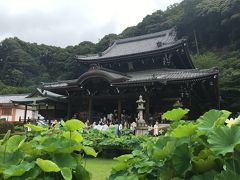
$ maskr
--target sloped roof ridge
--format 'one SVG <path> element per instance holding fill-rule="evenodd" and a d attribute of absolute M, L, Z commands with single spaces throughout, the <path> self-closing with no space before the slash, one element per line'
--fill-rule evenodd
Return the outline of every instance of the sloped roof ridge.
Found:
<path fill-rule="evenodd" d="M 194 69 L 178 69 L 162 68 L 148 70 L 136 71 L 132 72 L 128 72 L 127 75 L 135 74 L 136 72 L 136 74 L 144 72 L 155 73 L 155 72 L 160 73 L 167 72 L 171 73 L 188 72 L 193 72 L 191 73 L 198 72 L 213 73 L 214 73 L 218 72 L 218 68 L 214 67 L 206 69 L 204 69 L 192 68 Z"/>
<path fill-rule="evenodd" d="M 168 33 L 168 36 L 171 32 L 175 32 L 174 36 L 176 36 L 176 28 L 174 27 L 172 28 L 167 30 L 159 31 L 161 32 L 150 33 L 146 34 L 133 37 L 126 38 L 122 39 L 117 39 L 119 40 L 114 41 L 114 43 L 104 51 L 101 53 L 102 55 L 106 54 L 118 44 L 121 44 L 131 42 L 143 40 L 157 37 L 162 36 L 166 36 Z M 99 54 L 94 54 L 97 55 Z M 168 37 L 169 39 L 169 36 Z"/>
<path fill-rule="evenodd" d="M 170 33 L 171 32 L 175 31 L 175 28 L 172 28 L 170 29 L 158 32 L 146 34 L 138 36 L 128 38 L 116 40 L 115 43 L 118 44 L 130 42 L 135 41 L 143 40 L 157 37 L 162 36 L 164 36 Z"/>

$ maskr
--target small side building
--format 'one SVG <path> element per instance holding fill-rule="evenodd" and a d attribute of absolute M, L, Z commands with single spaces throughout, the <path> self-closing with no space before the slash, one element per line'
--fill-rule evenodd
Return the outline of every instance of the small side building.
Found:
<path fill-rule="evenodd" d="M 17 104 L 12 102 L 12 100 L 17 100 L 22 99 L 28 96 L 28 94 L 14 94 L 10 95 L 0 95 L 0 119 L 4 119 L 7 121 L 23 121 L 25 114 L 25 106 L 23 105 Z M 26 118 L 28 119 L 32 117 L 32 109 L 31 107 L 27 107 L 26 112 Z"/>

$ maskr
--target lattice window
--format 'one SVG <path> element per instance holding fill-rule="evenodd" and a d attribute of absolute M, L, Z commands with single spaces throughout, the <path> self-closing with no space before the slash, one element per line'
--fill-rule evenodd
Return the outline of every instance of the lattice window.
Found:
<path fill-rule="evenodd" d="M 3 108 L 2 111 L 2 115 L 6 116 L 10 116 L 12 113 L 12 108 Z"/>

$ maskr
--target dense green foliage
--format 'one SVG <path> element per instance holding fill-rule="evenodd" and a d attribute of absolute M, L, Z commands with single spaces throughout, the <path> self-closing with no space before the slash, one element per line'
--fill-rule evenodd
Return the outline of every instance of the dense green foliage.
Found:
<path fill-rule="evenodd" d="M 235 51 L 229 52 L 222 50 L 223 51 L 215 52 L 216 53 L 211 52 L 207 52 L 201 55 L 198 55 L 192 56 L 195 66 L 199 68 L 205 68 L 218 67 L 219 71 L 220 71 L 219 80 L 219 84 L 221 99 L 221 108 L 228 109 L 229 109 L 234 112 L 238 112 L 239 111 L 240 103 L 240 51 Z"/>
<path fill-rule="evenodd" d="M 84 125 L 81 121 L 72 119 L 65 123 L 61 121 L 61 129 L 58 123 L 53 129 L 49 129 L 46 127 L 37 126 L 30 124 L 24 126 L 32 130 L 25 135 L 16 135 L 10 136 L 10 130 L 0 142 L 0 179 L 64 179 L 68 180 L 73 179 L 79 179 L 90 180 L 90 174 L 83 166 L 83 153 L 96 157 L 96 152 L 91 147 L 82 145 L 83 138 L 78 131 L 82 129 Z"/>
<path fill-rule="evenodd" d="M 4 134 L 5 133 L 9 130 L 12 132 L 14 132 L 14 125 L 10 122 L 4 120 L 0 120 L 0 134 Z"/>
<path fill-rule="evenodd" d="M 179 4 L 170 5 L 166 11 L 159 10 L 150 15 L 146 16 L 143 21 L 135 26 L 126 28 L 120 35 L 110 34 L 103 37 L 97 44 L 87 41 L 82 42 L 75 46 L 70 46 L 62 48 L 44 45 L 38 45 L 35 43 L 27 43 L 22 41 L 17 38 L 10 38 L 1 42 L 0 49 L 0 94 L 29 92 L 35 87 L 39 86 L 41 82 L 50 82 L 60 80 L 78 78 L 86 69 L 77 62 L 74 56 L 96 53 L 104 50 L 112 44 L 114 40 L 164 30 L 176 26 L 179 37 L 187 36 L 189 39 L 189 45 L 190 49 L 193 54 L 197 53 L 196 46 L 196 42 L 194 36 L 195 32 L 199 48 L 202 55 L 194 56 L 194 60 L 198 67 L 210 67 L 215 66 L 220 69 L 220 85 L 223 104 L 232 110 L 237 112 L 236 108 L 239 104 L 240 100 L 235 98 L 240 95 L 238 81 L 240 52 L 235 50 L 240 49 L 240 0 L 184 0 Z M 229 97 L 225 97 L 227 93 Z"/>
<path fill-rule="evenodd" d="M 129 129 L 123 129 L 121 137 L 117 137 L 114 132 L 114 128 L 111 128 L 105 131 L 100 131 L 96 129 L 91 129 L 83 133 L 84 140 L 83 141 L 83 145 L 86 145 L 91 147 L 97 151 L 98 153 L 98 157 L 109 158 L 111 158 L 116 157 L 120 155 L 129 153 L 135 149 L 139 149 L 140 148 L 140 144 L 148 139 L 148 137 L 146 136 L 136 136 L 131 134 Z"/>
<path fill-rule="evenodd" d="M 239 179 L 240 177 L 239 171 L 240 159 L 239 157 L 240 153 L 240 124 L 240 116 L 235 119 L 226 119 L 232 114 L 228 111 L 222 110 L 210 110 L 204 114 L 195 121 L 185 121 L 179 120 L 184 116 L 182 109 L 179 109 L 167 112 L 168 116 L 173 114 L 169 120 L 173 121 L 165 136 L 161 136 L 157 139 L 150 139 L 141 145 L 142 149 L 140 150 L 135 150 L 130 154 L 123 155 L 114 159 L 120 162 L 116 167 L 113 168 L 112 174 L 109 179 L 114 179 L 118 180 L 125 179 L 138 180 L 145 179 L 143 180 L 166 179 L 189 179 L 193 180 L 200 179 L 217 179 Z M 179 111 L 179 116 L 174 115 Z"/>

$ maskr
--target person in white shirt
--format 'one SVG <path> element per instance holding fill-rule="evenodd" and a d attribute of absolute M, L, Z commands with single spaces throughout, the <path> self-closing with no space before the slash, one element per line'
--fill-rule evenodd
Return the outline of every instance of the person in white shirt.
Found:
<path fill-rule="evenodd" d="M 154 136 L 158 136 L 159 130 L 158 123 L 157 120 L 153 128 L 153 134 Z"/>
<path fill-rule="evenodd" d="M 107 124 L 104 124 L 102 127 L 102 131 L 105 131 L 109 128 Z"/>
<path fill-rule="evenodd" d="M 132 121 L 130 128 L 133 134 L 135 134 L 136 128 L 137 125 L 135 121 L 133 123 Z"/>
<path fill-rule="evenodd" d="M 121 135 L 123 127 L 121 122 L 119 125 L 119 131 L 120 135 Z"/>

